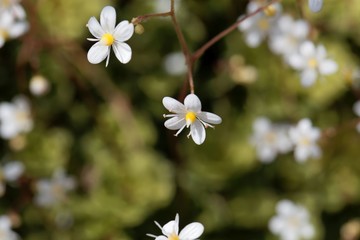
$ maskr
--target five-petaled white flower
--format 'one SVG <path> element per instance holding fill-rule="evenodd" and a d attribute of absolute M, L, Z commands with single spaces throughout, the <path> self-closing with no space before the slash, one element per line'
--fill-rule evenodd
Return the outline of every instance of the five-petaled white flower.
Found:
<path fill-rule="evenodd" d="M 292 202 L 288 200 L 282 200 L 277 203 L 276 210 L 277 215 L 271 218 L 269 222 L 269 227 L 270 231 L 274 234 L 279 235 L 281 240 L 288 240 L 309 239 L 313 238 L 315 232 L 314 227 L 310 224 L 308 211 L 303 207 Z"/>
<path fill-rule="evenodd" d="M 110 49 L 112 48 L 116 56 L 121 63 L 128 63 L 130 60 L 132 55 L 132 51 L 129 45 L 124 42 L 130 39 L 134 32 L 134 28 L 133 24 L 126 21 L 121 21 L 115 28 L 116 20 L 116 12 L 114 8 L 110 6 L 105 6 L 101 12 L 100 17 L 100 24 L 95 17 L 91 17 L 86 25 L 91 33 L 95 38 L 88 38 L 89 41 L 97 41 L 89 50 L 87 57 L 90 63 L 95 64 L 102 62 L 107 57 L 106 66 L 108 65 L 110 54 Z"/>
<path fill-rule="evenodd" d="M 322 75 L 329 75 L 334 73 L 338 70 L 338 66 L 336 62 L 332 60 L 327 58 L 327 53 L 325 47 L 322 45 L 315 46 L 313 42 L 309 41 L 304 41 L 299 47 L 299 51 L 296 53 L 289 56 L 288 61 L 291 66 L 295 69 L 301 71 L 301 82 L 304 87 L 308 87 L 314 84 L 319 74 Z"/>
<path fill-rule="evenodd" d="M 259 46 L 262 41 L 266 38 L 268 34 L 272 32 L 277 19 L 280 15 L 282 6 L 278 3 L 274 3 L 265 8 L 264 11 L 244 20 L 238 25 L 238 29 L 245 34 L 245 40 L 248 46 L 254 48 Z M 259 9 L 261 5 L 255 1 L 251 1 L 247 7 L 247 13 L 250 14 L 254 12 Z M 244 17 L 243 15 L 238 18 L 240 19 Z"/>
<path fill-rule="evenodd" d="M 66 200 L 68 191 L 73 190 L 76 184 L 74 179 L 71 177 L 67 177 L 63 169 L 57 169 L 54 173 L 52 179 L 45 179 L 39 180 L 36 184 L 37 195 L 34 200 L 37 205 L 44 207 L 50 207 L 62 202 Z"/>
<path fill-rule="evenodd" d="M 253 128 L 254 132 L 250 140 L 252 144 L 256 147 L 256 151 L 260 161 L 264 163 L 269 163 L 273 161 L 276 157 L 278 153 L 285 153 L 289 152 L 292 148 L 292 143 L 289 138 L 288 133 L 288 125 L 276 125 L 272 124 L 270 120 L 264 117 L 260 117 L 255 120 L 253 124 Z"/>
<path fill-rule="evenodd" d="M 179 216 L 177 213 L 175 218 L 176 219 L 169 222 L 162 227 L 159 223 L 155 221 L 155 223 L 162 231 L 162 235 L 157 236 L 152 234 L 147 234 L 147 236 L 155 238 L 155 240 L 195 240 L 199 238 L 202 234 L 204 230 L 204 226 L 200 223 L 196 222 L 191 223 L 186 226 L 179 232 Z"/>
<path fill-rule="evenodd" d="M 199 145 L 203 143 L 206 137 L 205 128 L 210 127 L 214 128 L 215 127 L 209 124 L 220 124 L 223 120 L 217 115 L 212 113 L 206 112 L 201 111 L 202 106 L 199 98 L 194 94 L 190 94 L 186 96 L 183 104 L 176 100 L 170 97 L 163 97 L 163 104 L 167 110 L 175 114 L 164 114 L 164 117 L 172 117 L 164 123 L 165 127 L 171 130 L 179 130 L 175 135 L 176 136 L 186 127 L 190 127 L 190 134 L 189 132 L 188 137 L 191 135 L 195 143 Z"/>
<path fill-rule="evenodd" d="M 317 158 L 321 156 L 321 150 L 317 144 L 317 142 L 322 134 L 318 128 L 312 126 L 311 120 L 307 119 L 303 119 L 298 122 L 296 127 L 290 128 L 289 133 L 290 138 L 293 142 L 295 146 L 295 159 L 299 162 L 305 162 L 307 159 L 312 157 Z"/>
<path fill-rule="evenodd" d="M 31 117 L 29 103 L 26 98 L 22 96 L 19 96 L 14 99 L 13 103 L 4 102 L 6 103 L 0 103 L 0 136 L 5 139 L 10 139 L 15 137 L 19 134 L 25 132 L 29 132 L 33 126 L 33 122 Z"/>

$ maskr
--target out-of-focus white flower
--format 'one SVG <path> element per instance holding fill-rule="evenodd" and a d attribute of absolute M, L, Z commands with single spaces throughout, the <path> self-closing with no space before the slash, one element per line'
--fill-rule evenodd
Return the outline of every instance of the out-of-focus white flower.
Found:
<path fill-rule="evenodd" d="M 21 0 L 1 0 L 0 3 L 0 11 L 1 13 L 5 12 L 9 12 L 15 19 L 24 20 L 26 16 L 26 13 L 24 9 L 20 4 Z"/>
<path fill-rule="evenodd" d="M 314 84 L 319 75 L 329 75 L 334 73 L 338 70 L 338 66 L 336 62 L 328 58 L 327 57 L 327 53 L 325 47 L 322 45 L 315 46 L 313 42 L 309 41 L 304 41 L 299 47 L 299 51 L 295 53 L 290 55 L 288 59 L 289 64 L 295 69 L 301 72 L 301 82 L 304 87 L 308 87 Z"/>
<path fill-rule="evenodd" d="M 360 117 L 360 100 L 359 100 L 355 102 L 353 106 L 353 110 L 355 114 L 359 117 Z M 360 122 L 358 122 L 356 126 L 357 131 L 360 133 Z"/>
<path fill-rule="evenodd" d="M 18 235 L 13 231 L 12 231 L 11 227 L 12 225 L 11 221 L 9 217 L 4 215 L 1 215 L 0 218 L 0 238 L 3 240 L 15 240 L 19 239 Z"/>
<path fill-rule="evenodd" d="M 260 45 L 260 44 L 267 36 L 273 29 L 274 25 L 281 13 L 282 8 L 280 3 L 274 3 L 269 6 L 263 11 L 243 21 L 238 25 L 238 29 L 245 34 L 245 41 L 249 47 L 256 47 Z M 262 6 L 255 1 L 251 1 L 247 7 L 247 15 L 254 12 Z M 245 16 L 240 16 L 239 19 L 243 18 Z"/>
<path fill-rule="evenodd" d="M 175 52 L 167 55 L 164 60 L 163 65 L 166 72 L 171 75 L 180 75 L 184 74 L 187 70 L 186 61 L 183 53 L 181 52 Z"/>
<path fill-rule="evenodd" d="M 25 168 L 22 162 L 16 161 L 10 161 L 6 163 L 0 168 L 0 196 L 3 196 L 6 190 L 5 180 L 7 182 L 15 182 L 23 173 Z M 0 235 L 1 237 L 1 233 Z"/>
<path fill-rule="evenodd" d="M 284 15 L 279 18 L 276 26 L 276 30 L 270 34 L 269 45 L 270 48 L 274 53 L 283 55 L 286 58 L 290 54 L 296 52 L 300 44 L 305 41 L 309 33 L 309 26 L 307 22 L 303 20 L 295 20 L 289 15 Z"/>
<path fill-rule="evenodd" d="M 295 146 L 295 159 L 299 162 L 304 162 L 310 158 L 319 158 L 321 155 L 321 150 L 317 144 L 317 142 L 322 134 L 318 128 L 312 126 L 311 120 L 307 119 L 303 119 L 298 122 L 297 127 L 290 127 L 289 134 L 290 138 Z"/>
<path fill-rule="evenodd" d="M 313 238 L 315 232 L 314 228 L 311 224 L 308 212 L 303 206 L 297 205 L 292 202 L 288 200 L 282 200 L 277 203 L 276 209 L 276 216 L 272 217 L 269 222 L 269 228 L 272 233 L 279 236 L 281 240 L 292 240 L 309 239 Z"/>
<path fill-rule="evenodd" d="M 273 161 L 276 157 L 278 153 L 285 153 L 289 152 L 292 148 L 292 143 L 288 136 L 287 132 L 289 127 L 285 125 L 273 125 L 268 118 L 260 117 L 262 118 L 258 118 L 254 121 L 253 128 L 254 132 L 250 140 L 253 145 L 255 146 L 257 154 L 261 162 L 268 163 Z"/>
<path fill-rule="evenodd" d="M 65 201 L 67 197 L 67 193 L 75 188 L 75 180 L 71 177 L 67 177 L 63 169 L 59 169 L 54 172 L 52 179 L 47 179 L 39 180 L 36 185 L 37 194 L 35 198 L 35 203 L 40 206 L 45 207 L 49 207 Z"/>
<path fill-rule="evenodd" d="M 210 127 L 215 128 L 210 124 L 220 124 L 223 120 L 217 115 L 209 112 L 205 112 L 201 111 L 202 106 L 199 98 L 194 94 L 188 94 L 184 100 L 184 104 L 170 97 L 164 97 L 162 102 L 166 109 L 174 114 L 164 114 L 164 117 L 172 117 L 164 123 L 165 127 L 171 130 L 179 130 L 175 135 L 176 137 L 185 127 L 190 128 L 190 132 L 187 137 L 190 137 L 190 134 L 194 142 L 199 145 L 203 143 L 206 137 L 206 133 L 205 128 Z"/>
<path fill-rule="evenodd" d="M 322 8 L 323 4 L 323 0 L 308 0 L 308 5 L 311 11 L 314 12 L 319 12 Z"/>
<path fill-rule="evenodd" d="M 155 238 L 157 240 L 195 240 L 199 238 L 202 234 L 204 230 L 204 226 L 200 223 L 196 222 L 191 223 L 187 225 L 179 232 L 179 216 L 177 213 L 175 218 L 176 219 L 169 222 L 162 227 L 159 223 L 155 221 L 155 223 L 161 230 L 163 235 L 156 236 L 156 235 L 151 234 L 147 234 L 147 236 Z"/>
<path fill-rule="evenodd" d="M 155 0 L 154 2 L 154 6 L 155 12 L 161 13 L 164 12 L 169 12 L 170 10 L 170 1 L 168 0 Z M 181 0 L 175 0 L 175 10 L 177 10 L 178 9 L 180 4 L 181 4 Z"/>
<path fill-rule="evenodd" d="M 43 76 L 41 75 L 34 75 L 31 79 L 30 78 L 29 89 L 32 94 L 36 96 L 41 96 L 45 94 L 49 91 L 50 87 L 48 80 Z"/>
<path fill-rule="evenodd" d="M 17 21 L 11 13 L 12 12 L 8 11 L 2 10 L 4 11 L 0 11 L 0 48 L 3 46 L 8 39 L 13 39 L 18 37 L 22 35 L 27 31 L 29 27 L 27 22 L 25 20 L 21 20 Z"/>
<path fill-rule="evenodd" d="M 19 96 L 14 99 L 12 103 L 8 103 L 6 102 L 0 103 L 0 134 L 2 138 L 6 139 L 10 139 L 16 136 L 21 133 L 25 133 L 30 131 L 33 126 L 33 122 L 31 117 L 29 104 L 28 99 L 22 96 Z"/>
<path fill-rule="evenodd" d="M 89 50 L 87 56 L 89 63 L 96 64 L 102 62 L 106 57 L 106 67 L 109 61 L 110 53 L 111 48 L 112 48 L 118 60 L 122 63 L 128 63 L 130 60 L 132 55 L 132 51 L 129 45 L 124 42 L 130 39 L 134 32 L 134 25 L 126 21 L 121 21 L 115 28 L 116 20 L 116 12 L 114 8 L 110 6 L 105 6 L 101 12 L 100 17 L 100 24 L 95 17 L 91 17 L 86 25 L 91 33 L 95 38 L 88 38 L 89 41 L 97 41 Z"/>
<path fill-rule="evenodd" d="M 25 167 L 23 163 L 19 161 L 9 161 L 3 166 L 1 172 L 3 177 L 6 181 L 11 182 L 16 181 L 23 173 L 25 169 Z"/>

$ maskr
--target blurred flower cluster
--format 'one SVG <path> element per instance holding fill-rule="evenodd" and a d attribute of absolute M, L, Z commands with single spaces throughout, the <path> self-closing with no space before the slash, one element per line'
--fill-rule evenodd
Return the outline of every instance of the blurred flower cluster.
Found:
<path fill-rule="evenodd" d="M 118 240 L 145 239 L 167 240 L 224 239 L 312 240 L 329 239 L 354 240 L 360 237 L 360 77 L 360 37 L 359 1 L 328 1 L 252 0 L 247 1 L 135 0 L 122 1 L 94 0 L 30 1 L 0 0 L 0 240 L 55 240 L 74 239 L 97 240 L 101 239 Z"/>

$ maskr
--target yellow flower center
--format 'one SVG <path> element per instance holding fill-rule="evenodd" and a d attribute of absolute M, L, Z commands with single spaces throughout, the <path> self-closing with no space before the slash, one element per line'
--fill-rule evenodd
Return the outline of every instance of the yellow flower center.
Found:
<path fill-rule="evenodd" d="M 264 19 L 260 19 L 258 22 L 258 25 L 260 29 L 265 30 L 269 29 L 269 21 L 268 23 L 267 19 L 263 18 Z"/>
<path fill-rule="evenodd" d="M 180 240 L 180 238 L 175 234 L 173 234 L 169 236 L 168 240 Z"/>
<path fill-rule="evenodd" d="M 265 15 L 269 17 L 273 17 L 277 12 L 277 9 L 272 5 L 269 6 L 264 9 L 264 11 Z"/>
<path fill-rule="evenodd" d="M 187 112 L 186 116 L 185 117 L 185 118 L 187 125 L 188 126 L 193 123 L 196 119 L 196 114 L 193 112 Z"/>
<path fill-rule="evenodd" d="M 310 58 L 312 59 L 308 60 L 308 66 L 311 68 L 316 68 L 318 65 L 318 61 L 314 58 Z"/>
<path fill-rule="evenodd" d="M 107 46 L 111 46 L 115 40 L 112 34 L 108 33 L 106 33 L 101 37 L 101 41 Z"/>
<path fill-rule="evenodd" d="M 303 137 L 300 142 L 301 144 L 307 146 L 311 144 L 309 139 L 305 137 Z"/>
<path fill-rule="evenodd" d="M 0 29 L 0 37 L 1 37 L 6 40 L 6 38 L 7 40 L 9 36 L 8 31 L 4 30 L 5 29 Z"/>

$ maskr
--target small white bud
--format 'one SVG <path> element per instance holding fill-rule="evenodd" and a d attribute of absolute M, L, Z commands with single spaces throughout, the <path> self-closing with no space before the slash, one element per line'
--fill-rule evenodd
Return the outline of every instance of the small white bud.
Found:
<path fill-rule="evenodd" d="M 36 96 L 40 96 L 44 95 L 49 91 L 50 87 L 49 83 L 47 79 L 41 75 L 36 75 L 32 77 L 29 84 L 29 89 L 32 94 Z"/>

